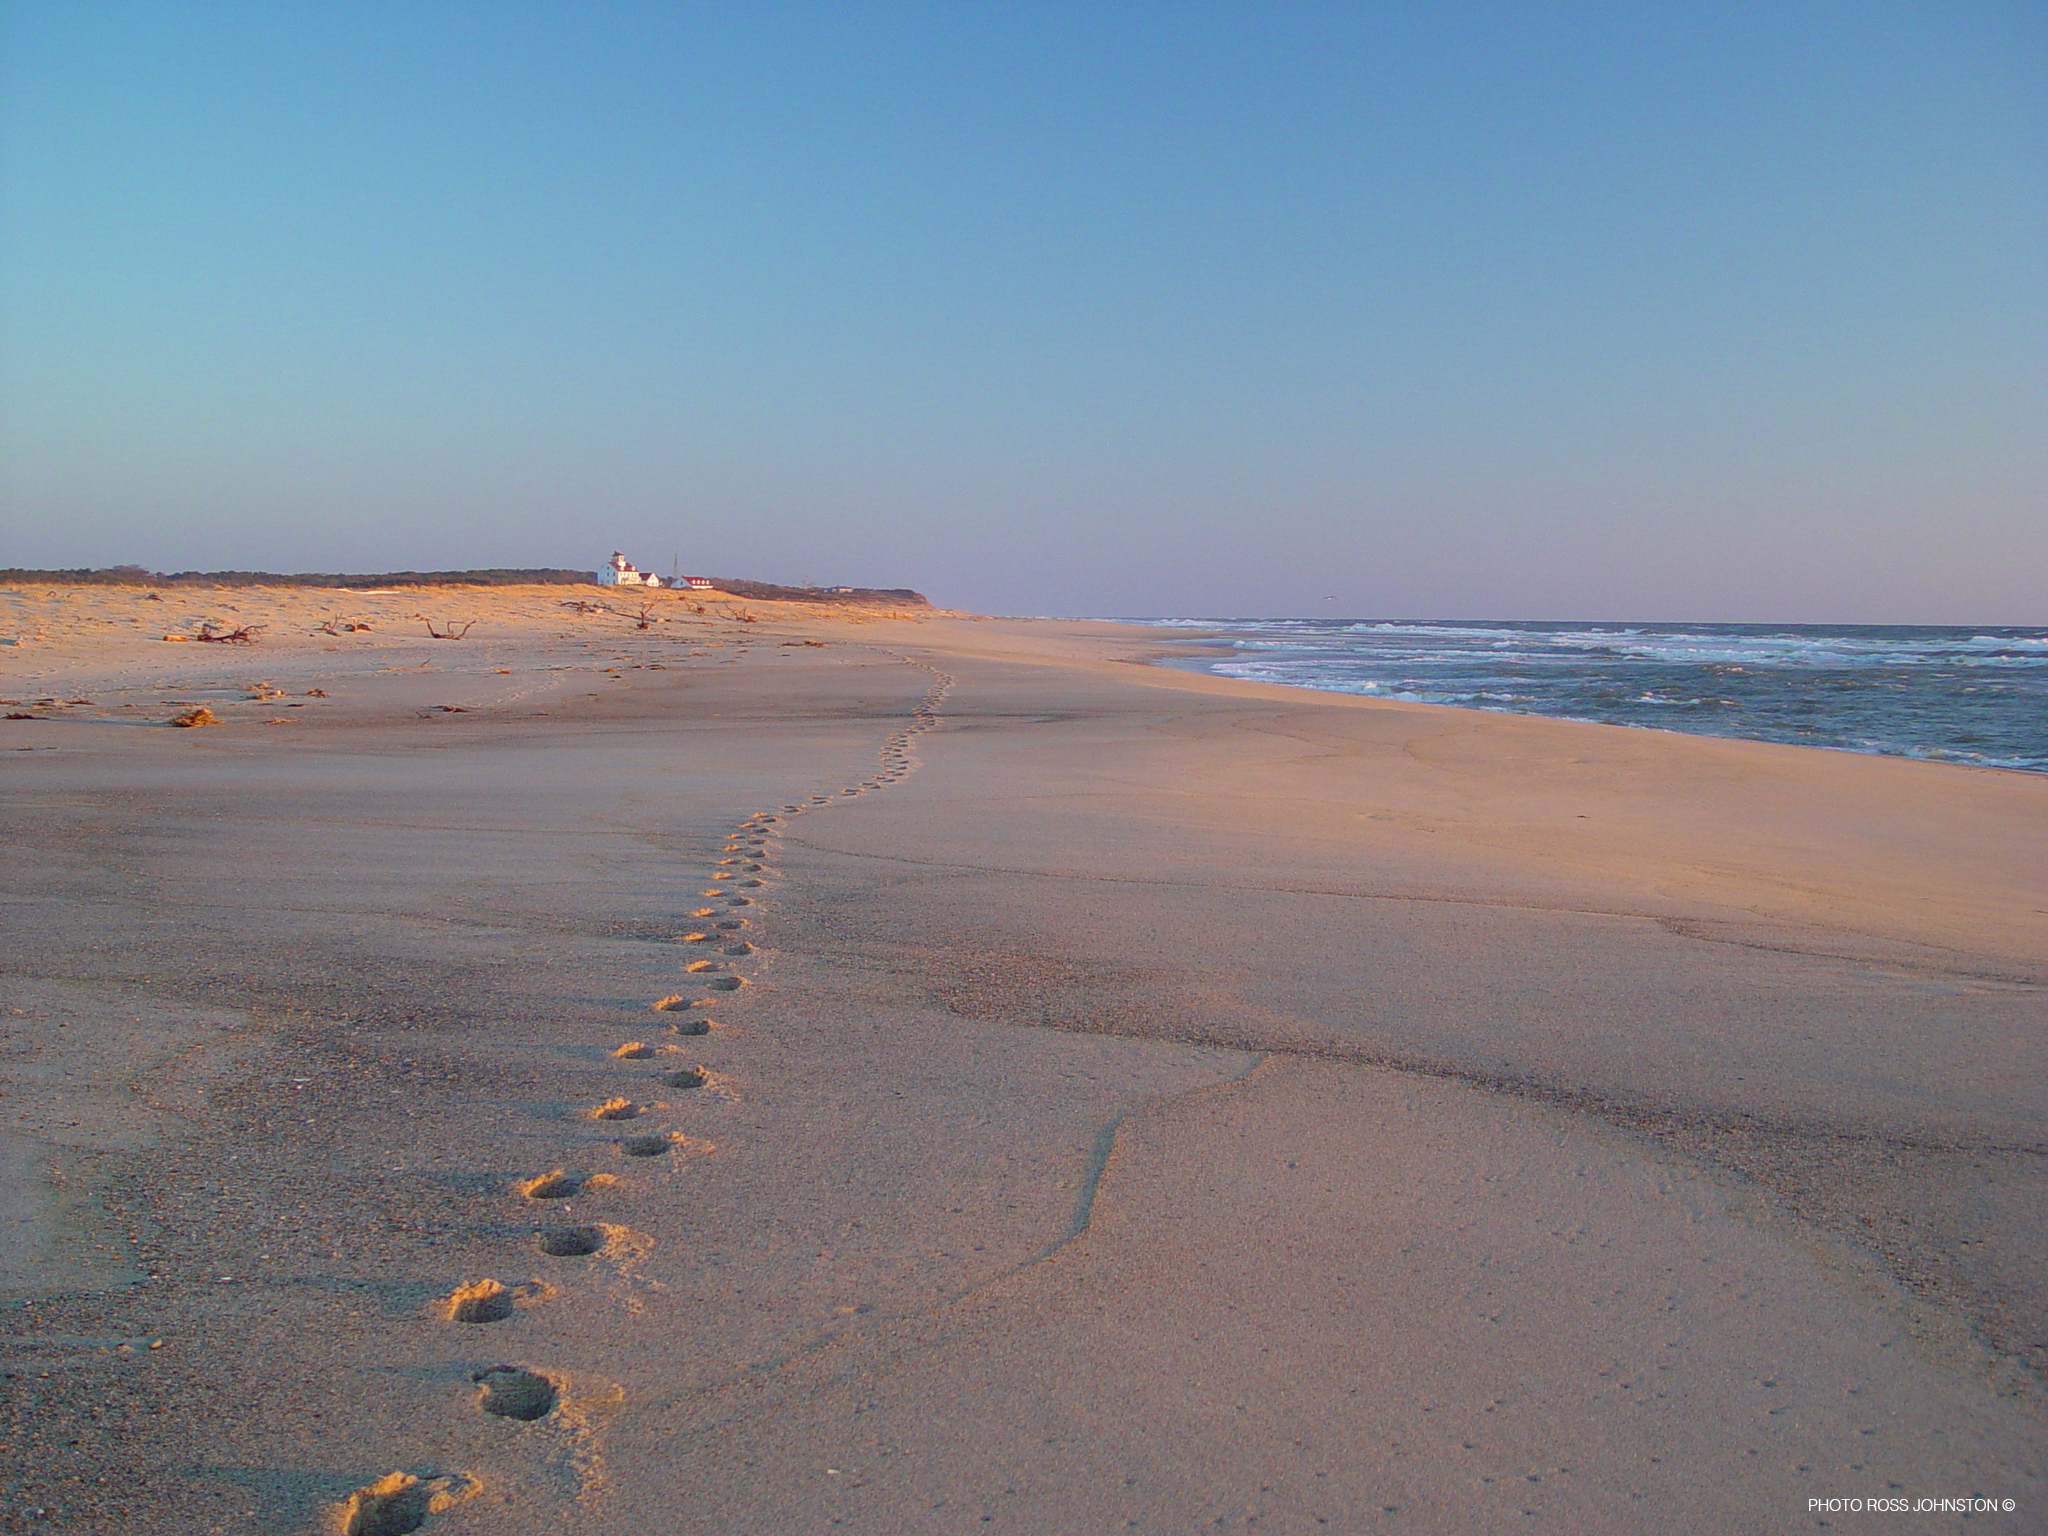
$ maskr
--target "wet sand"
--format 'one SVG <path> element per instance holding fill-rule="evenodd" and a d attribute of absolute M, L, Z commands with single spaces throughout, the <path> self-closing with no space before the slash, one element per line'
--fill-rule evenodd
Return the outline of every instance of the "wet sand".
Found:
<path fill-rule="evenodd" d="M 0 1149 L 8 1531 L 810 1532 L 1950 1530 L 1955 1514 L 1816 1512 L 1810 1498 L 2010 1497 L 1971 1529 L 2040 1529 L 2047 1336 L 2048 782 L 2031 776 L 1311 695 L 1160 670 L 1150 636 L 1112 627 L 678 602 L 575 615 L 559 593 L 0 592 L 8 721 L 7 1117 Z M 268 625 L 249 648 L 161 640 L 207 619 Z M 185 731 L 161 723 L 202 703 L 226 723 Z M 460 642 L 423 633 L 474 616 Z"/>

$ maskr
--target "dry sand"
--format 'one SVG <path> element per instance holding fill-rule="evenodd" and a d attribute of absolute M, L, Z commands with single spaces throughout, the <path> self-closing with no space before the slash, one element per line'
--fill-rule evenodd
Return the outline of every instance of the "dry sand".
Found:
<path fill-rule="evenodd" d="M 1987 1496 L 1968 1530 L 2048 1529 L 2042 1369 L 2048 1366 L 2048 778 L 1295 693 L 1148 667 L 1150 637 L 1122 628 L 660 599 L 576 615 L 559 589 L 378 593 L 18 588 L 0 592 L 8 766 L 7 1118 L 0 1132 L 8 1531 L 473 1533 L 1740 1532 L 1957 1529 L 1920 1499 Z M 202 623 L 266 626 L 248 648 L 163 640 Z M 1814 1499 L 1904 1499 L 1906 1513 L 1813 1510 Z M 224 723 L 182 731 L 163 722 L 202 705 Z"/>

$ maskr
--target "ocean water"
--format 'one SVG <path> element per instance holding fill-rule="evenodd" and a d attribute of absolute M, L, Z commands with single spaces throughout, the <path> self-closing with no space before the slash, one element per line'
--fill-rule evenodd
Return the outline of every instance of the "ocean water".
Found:
<path fill-rule="evenodd" d="M 1133 620 L 1167 629 L 1202 631 L 1204 645 L 1228 644 L 1230 655 L 1195 657 L 1179 664 L 1231 677 L 1360 695 L 2048 773 L 2048 629 L 1877 626 L 1177 619 Z"/>

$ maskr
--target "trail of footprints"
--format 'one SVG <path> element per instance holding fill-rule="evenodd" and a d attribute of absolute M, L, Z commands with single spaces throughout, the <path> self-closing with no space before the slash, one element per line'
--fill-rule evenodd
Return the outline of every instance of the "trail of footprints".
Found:
<path fill-rule="evenodd" d="M 880 749 L 877 770 L 859 783 L 744 818 L 730 834 L 679 940 L 697 952 L 680 970 L 685 983 L 710 995 L 677 991 L 650 1005 L 668 1039 L 624 1041 L 609 1052 L 620 1063 L 661 1062 L 624 1092 L 586 1108 L 579 1116 L 591 1130 L 615 1133 L 581 1146 L 611 1145 L 621 1172 L 556 1167 L 515 1182 L 511 1188 L 523 1207 L 533 1209 L 626 1183 L 629 1168 L 674 1165 L 713 1152 L 713 1144 L 661 1123 L 681 1107 L 650 1091 L 718 1090 L 722 1075 L 703 1065 L 671 1060 L 687 1050 L 674 1040 L 705 1037 L 722 1027 L 703 1011 L 750 984 L 739 968 L 761 951 L 751 939 L 752 915 L 774 883 L 778 828 L 811 810 L 870 793 L 901 780 L 916 768 L 915 740 L 934 726 L 955 678 L 915 658 L 885 649 L 882 654 L 933 677 L 906 725 L 891 733 Z M 471 1474 L 421 1475 L 398 1471 L 355 1491 L 333 1511 L 332 1527 L 343 1536 L 408 1536 L 436 1514 L 478 1494 L 482 1483 Z M 566 1379 L 534 1365 L 504 1363 L 472 1373 L 475 1410 L 497 1418 L 532 1424 L 563 1413 Z M 545 1304 L 561 1293 L 557 1286 L 539 1278 L 515 1285 L 485 1276 L 455 1286 L 440 1305 L 449 1326 L 484 1327 Z M 566 1223 L 539 1226 L 532 1235 L 533 1252 L 551 1259 L 615 1258 L 631 1263 L 651 1247 L 651 1240 L 623 1225 Z"/>

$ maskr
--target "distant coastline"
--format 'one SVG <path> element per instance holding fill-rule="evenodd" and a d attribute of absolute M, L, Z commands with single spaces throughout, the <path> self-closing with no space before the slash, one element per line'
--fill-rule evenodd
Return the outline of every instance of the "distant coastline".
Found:
<path fill-rule="evenodd" d="M 407 571 L 362 574 L 328 573 L 284 574 L 258 571 L 154 572 L 136 564 L 99 568 L 44 569 L 0 568 L 0 585 L 58 585 L 182 587 L 262 587 L 360 589 L 403 587 L 480 586 L 493 587 L 539 585 L 598 586 L 595 571 L 557 568 L 500 568 L 419 572 Z M 931 607 L 929 599 L 913 589 L 830 588 L 795 587 L 738 578 L 712 578 L 715 591 L 756 600 L 838 605 L 880 603 L 912 607 Z"/>

